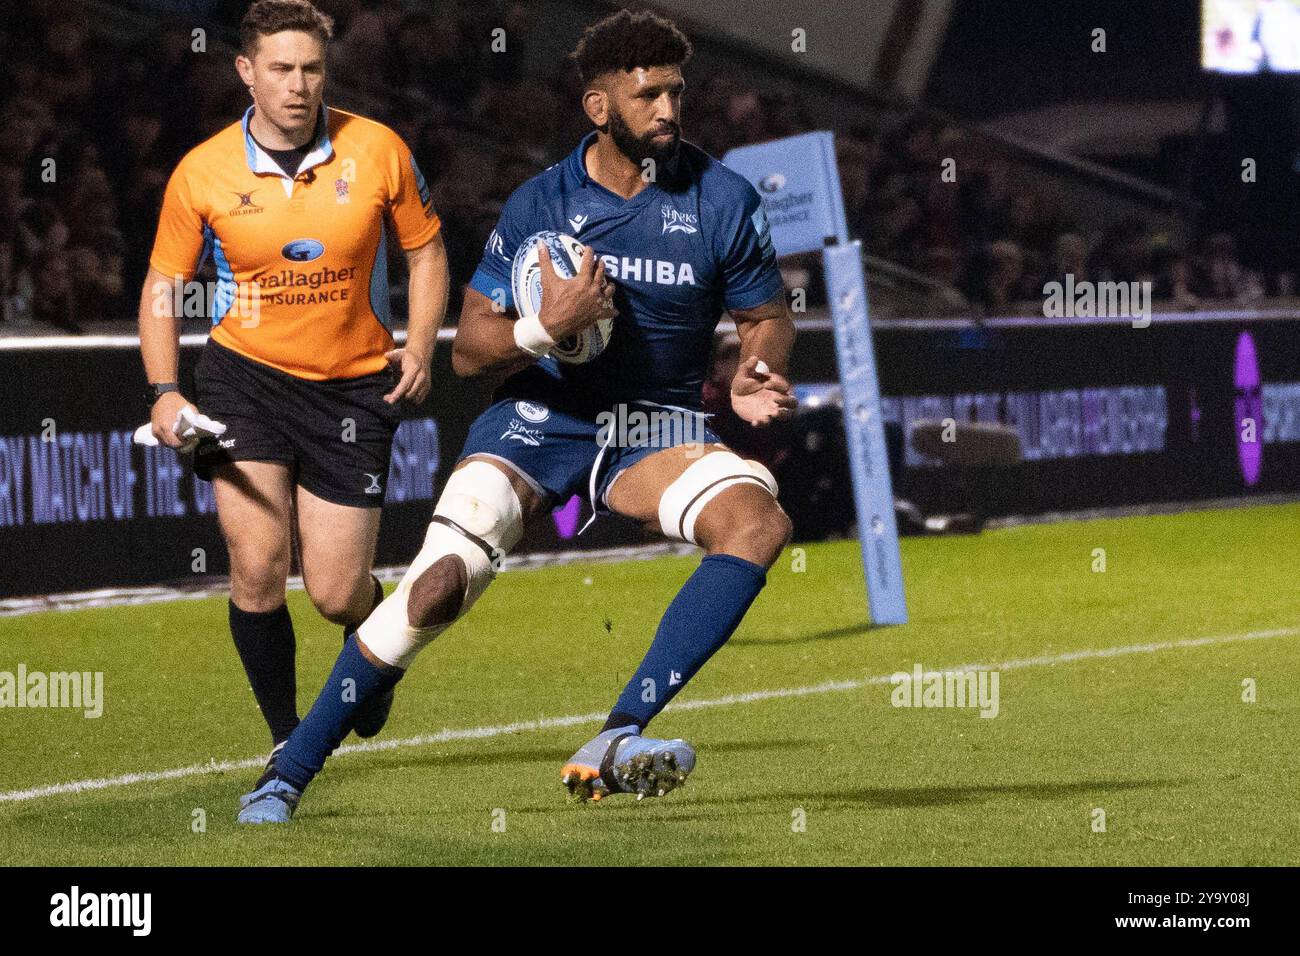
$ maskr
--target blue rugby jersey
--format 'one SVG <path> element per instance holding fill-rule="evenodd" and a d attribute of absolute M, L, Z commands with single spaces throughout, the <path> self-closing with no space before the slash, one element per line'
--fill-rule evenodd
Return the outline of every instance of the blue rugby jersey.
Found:
<path fill-rule="evenodd" d="M 510 274 L 514 253 L 528 236 L 547 229 L 571 235 L 595 250 L 616 287 L 615 300 L 619 312 L 608 348 L 597 359 L 582 365 L 565 364 L 548 357 L 507 380 L 497 394 L 555 402 L 561 398 L 600 405 L 639 400 L 697 408 L 711 353 L 713 334 L 724 309 L 747 309 L 766 303 L 783 290 L 762 202 L 753 186 L 693 144 L 682 141 L 674 169 L 667 170 L 632 199 L 624 199 L 590 178 L 583 157 L 596 138 L 594 130 L 563 160 L 522 184 L 508 199 L 470 284 L 477 292 L 513 307 Z"/>

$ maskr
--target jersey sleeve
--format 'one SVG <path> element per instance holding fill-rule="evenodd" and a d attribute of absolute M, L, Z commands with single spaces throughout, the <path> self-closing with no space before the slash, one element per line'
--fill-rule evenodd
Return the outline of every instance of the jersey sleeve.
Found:
<path fill-rule="evenodd" d="M 722 234 L 722 275 L 724 287 L 724 306 L 730 310 L 754 308 L 774 298 L 781 290 L 783 285 L 767 219 L 758 192 L 745 182 L 741 201 L 732 203 L 728 214 L 720 220 L 727 225 Z"/>
<path fill-rule="evenodd" d="M 514 307 L 511 278 L 512 263 L 516 252 L 525 239 L 539 228 L 533 215 L 532 191 L 529 184 L 525 183 L 514 191 L 505 204 L 496 226 L 486 241 L 480 262 L 469 283 L 470 287 L 507 308 Z"/>
<path fill-rule="evenodd" d="M 402 139 L 393 133 L 388 163 L 389 216 L 392 222 L 398 243 L 405 250 L 413 250 L 429 242 L 440 231 L 440 219 L 434 210 L 430 189 L 413 155 Z"/>
<path fill-rule="evenodd" d="M 182 281 L 189 281 L 196 271 L 205 243 L 205 220 L 196 200 L 187 163 L 182 161 L 170 178 L 164 194 L 155 241 L 150 257 L 150 266 L 170 278 L 179 276 Z"/>

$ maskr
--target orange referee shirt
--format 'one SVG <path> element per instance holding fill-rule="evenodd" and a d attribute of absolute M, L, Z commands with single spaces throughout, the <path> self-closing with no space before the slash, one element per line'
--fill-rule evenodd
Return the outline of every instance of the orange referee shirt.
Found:
<path fill-rule="evenodd" d="M 426 184 L 409 149 L 393 131 L 379 123 L 322 105 L 318 139 L 292 179 L 257 144 L 247 128 L 252 112 L 190 151 L 172 174 L 165 193 L 150 265 L 165 276 L 188 282 L 208 254 L 213 255 L 219 280 L 212 304 L 213 340 L 249 358 L 308 380 L 354 378 L 384 369 L 384 353 L 392 348 L 385 244 L 390 230 L 404 250 L 416 249 L 431 240 L 441 227 Z"/>

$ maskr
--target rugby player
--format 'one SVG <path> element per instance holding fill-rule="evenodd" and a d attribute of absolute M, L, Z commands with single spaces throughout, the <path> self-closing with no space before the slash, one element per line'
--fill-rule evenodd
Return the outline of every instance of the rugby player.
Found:
<path fill-rule="evenodd" d="M 699 544 L 707 553 L 667 609 L 647 654 L 617 700 L 603 728 L 562 767 L 561 780 L 577 797 L 599 799 L 618 792 L 657 797 L 683 781 L 695 765 L 695 751 L 686 741 L 644 737 L 646 726 L 729 638 L 765 583 L 767 571 L 788 542 L 792 526 L 775 499 L 776 486 L 768 470 L 729 451 L 700 420 L 705 444 L 681 441 L 695 430 L 659 432 L 657 440 L 634 445 L 598 441 L 597 415 L 621 404 L 697 417 L 715 328 L 724 308 L 736 321 L 743 360 L 731 383 L 731 407 L 754 427 L 792 415 L 795 404 L 785 373 L 795 334 L 759 195 L 744 179 L 680 138 L 682 71 L 692 47 L 672 23 L 653 14 L 618 12 L 588 28 L 574 53 L 584 84 L 582 107 L 595 128 L 567 158 L 525 183 L 509 198 L 467 293 L 453 350 L 459 375 L 505 375 L 492 404 L 472 426 L 459 464 L 440 497 L 423 547 L 398 587 L 349 639 L 317 701 L 253 790 L 241 798 L 241 823 L 287 823 L 305 788 L 343 738 L 356 706 L 393 688 L 423 646 L 468 611 L 494 577 L 502 556 L 521 539 L 525 526 L 577 492 L 590 496 L 593 510 L 627 515 L 669 538 Z M 543 245 L 543 305 L 533 322 L 515 318 L 510 301 L 511 258 L 524 239 L 543 228 L 576 235 L 588 244 L 576 279 L 558 280 Z M 585 365 L 562 364 L 545 355 L 551 345 L 617 311 L 607 351 Z"/>
<path fill-rule="evenodd" d="M 187 153 L 169 180 L 140 305 L 139 327 L 154 437 L 169 446 L 180 447 L 173 427 L 186 404 L 227 425 L 225 435 L 195 449 L 195 473 L 213 482 L 218 517 L 230 555 L 229 628 L 258 705 L 279 748 L 297 725 L 294 630 L 285 601 L 294 520 L 305 587 L 318 612 L 350 633 L 383 599 L 383 590 L 371 571 L 400 400 L 421 403 L 430 389 L 430 360 L 446 307 L 449 280 L 439 218 L 411 153 L 395 132 L 376 122 L 324 106 L 325 62 L 333 22 L 306 0 L 257 0 L 242 20 L 236 67 L 254 102 L 240 120 Z M 178 284 L 187 284 L 207 256 L 214 258 L 218 280 L 211 306 L 212 332 L 196 368 L 193 397 L 182 395 L 178 383 Z M 405 349 L 396 349 L 390 330 L 386 245 L 388 241 L 400 243 L 409 265 L 409 331 Z M 379 695 L 353 715 L 353 728 L 363 737 L 380 731 L 392 699 Z"/>

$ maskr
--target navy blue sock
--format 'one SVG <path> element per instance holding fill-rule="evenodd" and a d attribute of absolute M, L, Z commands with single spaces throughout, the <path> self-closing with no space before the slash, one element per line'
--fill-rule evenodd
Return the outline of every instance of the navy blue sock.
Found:
<path fill-rule="evenodd" d="M 404 674 L 401 669 L 372 664 L 361 652 L 356 637 L 352 635 L 345 643 L 331 673 L 310 711 L 294 731 L 275 761 L 276 773 L 300 790 L 304 789 L 321 769 L 329 755 L 337 748 L 350 729 L 352 716 L 358 707 L 370 697 L 393 687 Z"/>
<path fill-rule="evenodd" d="M 606 728 L 635 724 L 642 730 L 729 638 L 766 582 L 766 570 L 759 565 L 732 555 L 717 554 L 706 556 L 672 601 L 662 619 L 646 656 L 614 706 Z"/>

